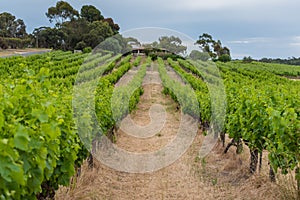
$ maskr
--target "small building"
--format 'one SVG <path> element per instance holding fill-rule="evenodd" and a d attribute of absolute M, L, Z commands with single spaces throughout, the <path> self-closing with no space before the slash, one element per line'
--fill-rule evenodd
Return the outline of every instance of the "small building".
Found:
<path fill-rule="evenodd" d="M 138 48 L 133 48 L 131 52 L 133 55 L 133 56 L 137 56 L 144 55 L 142 56 L 146 55 L 146 52 L 144 47 L 140 47 Z"/>
<path fill-rule="evenodd" d="M 139 47 L 137 48 L 133 48 L 131 51 L 132 55 L 135 56 L 139 56 L 143 55 L 143 56 L 151 54 L 163 55 L 170 54 L 175 54 L 171 52 L 164 48 L 151 48 Z"/>

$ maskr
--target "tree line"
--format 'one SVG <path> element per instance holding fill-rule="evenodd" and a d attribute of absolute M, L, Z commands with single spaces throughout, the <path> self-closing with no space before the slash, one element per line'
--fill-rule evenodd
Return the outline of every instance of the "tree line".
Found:
<path fill-rule="evenodd" d="M 90 50 L 101 44 L 108 50 L 116 52 L 125 52 L 131 49 L 132 44 L 136 46 L 141 46 L 141 43 L 134 38 L 124 38 L 119 34 L 120 26 L 116 24 L 112 18 L 105 18 L 99 9 L 92 5 L 83 5 L 79 11 L 73 8 L 68 2 L 62 1 L 58 1 L 55 6 L 49 7 L 45 15 L 54 26 L 52 27 L 42 26 L 34 29 L 30 35 L 26 31 L 26 25 L 22 19 L 18 19 L 10 13 L 5 12 L 0 14 L 0 49 L 13 48 L 22 48 L 26 47 L 47 48 L 66 50 L 83 50 L 88 48 Z M 188 57 L 195 59 L 207 60 L 209 59 L 225 61 L 231 60 L 230 51 L 227 47 L 223 47 L 220 40 L 215 41 L 210 34 L 205 33 L 198 38 L 195 44 L 199 45 L 202 50 L 193 50 Z M 143 47 L 159 49 L 164 48 L 171 52 L 176 54 L 185 53 L 188 48 L 182 44 L 181 38 L 173 36 L 162 36 L 156 41 L 150 44 L 143 44 Z"/>
<path fill-rule="evenodd" d="M 23 48 L 28 42 L 29 44 L 28 35 L 26 32 L 26 26 L 23 20 L 22 19 L 18 19 L 14 16 L 11 14 L 7 12 L 2 12 L 4 13 L 0 13 L 0 48 L 4 49 L 8 48 L 8 44 L 11 48 Z"/>
<path fill-rule="evenodd" d="M 120 28 L 118 24 L 116 24 L 112 18 L 105 18 L 95 6 L 91 5 L 83 5 L 80 12 L 73 8 L 68 2 L 62 1 L 58 1 L 55 6 L 49 8 L 45 14 L 51 23 L 55 23 L 54 28 L 45 26 L 35 28 L 33 32 L 29 35 L 26 31 L 26 26 L 23 20 L 17 18 L 8 12 L 0 13 L 0 48 L 4 49 L 9 48 L 22 48 L 26 47 L 49 48 L 66 50 L 81 49 L 88 47 L 93 48 L 107 38 L 117 34 Z"/>
<path fill-rule="evenodd" d="M 300 56 L 299 58 L 293 57 L 291 58 L 284 59 L 278 58 L 274 59 L 270 58 L 263 58 L 257 61 L 263 62 L 270 63 L 288 64 L 289 65 L 300 65 Z"/>
<path fill-rule="evenodd" d="M 34 46 L 39 47 L 58 49 L 67 50 L 79 49 L 81 50 L 87 47 L 93 48 L 103 41 L 107 38 L 117 34 L 120 28 L 118 24 L 115 24 L 112 18 L 106 18 L 100 13 L 102 12 L 92 5 L 86 5 L 82 6 L 80 12 L 74 9 L 69 3 L 62 1 L 58 1 L 54 7 L 50 7 L 46 13 L 46 15 L 50 22 L 55 24 L 54 28 L 46 27 L 41 27 L 34 29 L 32 36 L 36 39 L 33 43 Z"/>

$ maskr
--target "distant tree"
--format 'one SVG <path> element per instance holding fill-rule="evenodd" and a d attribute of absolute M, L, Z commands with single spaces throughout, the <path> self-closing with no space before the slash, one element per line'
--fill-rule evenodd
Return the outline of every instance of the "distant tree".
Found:
<path fill-rule="evenodd" d="M 210 55 L 206 52 L 201 52 L 197 50 L 192 50 L 189 56 L 189 58 L 193 60 L 197 60 L 206 61 L 210 59 Z"/>
<path fill-rule="evenodd" d="M 230 59 L 230 51 L 228 47 L 223 47 L 221 41 L 219 40 L 215 41 L 212 36 L 206 33 L 203 33 L 196 42 L 196 44 L 199 44 L 203 51 L 208 53 L 214 60 L 220 59 L 221 57 L 221 60 L 227 60 L 229 57 Z"/>
<path fill-rule="evenodd" d="M 107 22 L 101 21 L 95 21 L 91 23 L 84 19 L 78 19 L 66 22 L 62 23 L 61 29 L 65 34 L 65 46 L 67 50 L 72 50 L 76 47 L 79 42 L 84 42 L 86 45 L 86 47 L 90 47 L 94 48 L 103 41 L 107 38 L 113 36 L 114 34 L 111 28 L 108 24 Z"/>
<path fill-rule="evenodd" d="M 117 34 L 112 37 L 116 39 L 117 39 L 120 45 L 122 50 L 121 51 L 122 54 L 124 54 L 132 50 L 133 46 L 141 46 L 141 44 L 136 38 L 130 37 L 126 38 L 124 37 L 120 34 Z"/>
<path fill-rule="evenodd" d="M 161 48 L 159 43 L 156 41 L 154 41 L 151 45 L 152 48 Z"/>
<path fill-rule="evenodd" d="M 44 27 L 40 27 L 40 28 L 35 29 L 33 33 L 38 40 L 38 47 L 49 48 L 60 49 L 64 49 L 65 41 L 64 42 L 65 34 L 61 29 L 57 28 Z"/>
<path fill-rule="evenodd" d="M 45 43 L 45 38 L 42 37 L 41 32 L 47 28 L 48 28 L 50 27 L 41 26 L 43 27 L 36 28 L 33 30 L 32 35 L 32 44 L 37 48 L 41 47 L 45 47 L 46 46 Z"/>
<path fill-rule="evenodd" d="M 136 38 L 130 37 L 129 38 L 125 38 L 126 45 L 129 46 L 131 47 L 129 48 L 136 47 L 140 47 L 141 45 L 141 44 Z"/>
<path fill-rule="evenodd" d="M 222 62 L 227 62 L 231 61 L 231 59 L 230 55 L 226 54 L 222 54 L 224 55 L 219 56 L 218 60 Z"/>
<path fill-rule="evenodd" d="M 50 46 L 54 48 L 60 48 L 64 50 L 72 50 L 77 48 L 82 49 L 86 47 L 94 48 L 106 39 L 118 33 L 120 28 L 117 23 L 116 25 L 112 18 L 104 19 L 99 10 L 94 6 L 90 5 L 86 5 L 82 6 L 80 16 L 79 15 L 78 11 L 73 8 L 70 4 L 64 1 L 58 1 L 54 7 L 50 7 L 46 15 L 49 19 L 50 22 L 56 22 L 55 29 L 48 28 L 44 28 L 37 30 L 33 34 L 36 40 L 35 44 L 37 44 L 41 47 Z M 50 41 L 55 42 L 52 44 L 45 44 L 46 41 Z M 50 35 L 48 38 L 45 34 L 47 31 Z M 52 40 L 55 37 L 57 41 Z"/>
<path fill-rule="evenodd" d="M 119 25 L 114 23 L 113 19 L 111 18 L 105 18 L 104 21 L 108 23 L 108 24 L 111 28 L 115 35 L 116 34 L 117 34 L 120 29 Z"/>
<path fill-rule="evenodd" d="M 214 41 L 213 39 L 212 43 L 213 47 L 213 50 L 218 57 L 222 55 L 222 47 L 223 49 L 222 44 L 220 40 Z"/>
<path fill-rule="evenodd" d="M 11 31 L 10 31 L 13 25 L 15 20 L 15 16 L 12 15 L 12 14 L 5 12 L 4 12 L 0 14 L 0 33 L 2 37 L 11 37 Z"/>
<path fill-rule="evenodd" d="M 230 49 L 229 48 L 225 46 L 226 47 L 222 47 L 220 50 L 220 53 L 218 54 L 223 55 L 229 55 L 230 57 Z"/>
<path fill-rule="evenodd" d="M 91 5 L 84 5 L 83 7 L 82 5 L 81 12 L 81 16 L 82 18 L 87 20 L 89 22 L 99 21 L 104 19 L 104 18 L 101 14 L 101 13 L 95 6 Z"/>
<path fill-rule="evenodd" d="M 290 57 L 286 59 L 275 58 L 277 59 L 269 58 L 263 58 L 257 61 L 260 61 L 258 62 L 274 63 L 284 64 L 293 65 L 300 65 L 300 57 L 298 58 L 294 57 L 290 58 Z"/>
<path fill-rule="evenodd" d="M 88 32 L 87 33 L 83 35 L 83 41 L 89 46 L 93 48 L 94 48 L 99 44 L 105 40 L 105 39 L 110 37 L 114 35 L 114 33 L 111 28 L 106 22 L 102 21 L 94 21 L 94 22 L 89 24 Z"/>
<path fill-rule="evenodd" d="M 58 1 L 55 7 L 52 7 L 48 8 L 48 13 L 47 11 L 46 15 L 51 23 L 55 20 L 56 21 L 56 25 L 59 26 L 65 21 L 74 19 L 74 18 L 79 16 L 79 15 L 78 11 L 73 8 L 68 2 L 62 1 Z"/>
<path fill-rule="evenodd" d="M 159 48 L 155 46 L 154 48 L 153 43 L 146 43 L 141 45 L 146 49 L 155 48 Z M 157 42 L 156 41 L 156 43 L 157 43 Z"/>
<path fill-rule="evenodd" d="M 19 38 L 24 38 L 27 36 L 25 23 L 24 22 L 22 19 L 15 19 L 17 18 L 13 15 L 9 13 L 5 12 L 1 13 L 0 14 L 0 34 L 2 37 Z"/>
<path fill-rule="evenodd" d="M 203 51 L 208 53 L 212 58 L 216 58 L 217 56 L 214 52 L 213 54 L 212 48 L 215 42 L 212 37 L 212 36 L 206 33 L 203 33 L 196 42 L 196 44 L 199 44 Z"/>
<path fill-rule="evenodd" d="M 158 40 L 151 43 L 147 43 L 142 45 L 144 48 L 148 49 L 152 48 L 159 49 L 165 49 L 171 53 L 178 54 L 185 54 L 187 49 L 187 47 L 183 45 L 181 40 L 179 37 L 171 36 L 163 36 L 158 39 Z"/>
<path fill-rule="evenodd" d="M 65 42 L 65 46 L 66 50 L 73 50 L 77 44 L 78 43 L 82 41 L 83 41 L 84 35 L 88 33 L 90 29 L 89 26 L 90 23 L 87 21 L 83 19 L 76 19 L 78 20 L 74 20 L 65 22 L 62 24 L 60 29 L 64 32 L 65 36 L 64 40 Z"/>
<path fill-rule="evenodd" d="M 247 56 L 243 57 L 243 62 L 246 63 L 250 63 L 255 60 L 250 56 L 246 57 Z"/>
<path fill-rule="evenodd" d="M 171 52 L 176 54 L 185 53 L 187 49 L 187 47 L 183 45 L 181 39 L 178 37 L 173 36 L 169 37 L 168 36 L 164 36 L 159 38 L 159 46 L 160 48 L 164 48 Z"/>
<path fill-rule="evenodd" d="M 13 27 L 13 32 L 12 30 L 13 36 L 14 36 L 18 38 L 23 38 L 27 36 L 26 30 L 26 26 L 23 20 L 21 19 L 17 19 Z"/>

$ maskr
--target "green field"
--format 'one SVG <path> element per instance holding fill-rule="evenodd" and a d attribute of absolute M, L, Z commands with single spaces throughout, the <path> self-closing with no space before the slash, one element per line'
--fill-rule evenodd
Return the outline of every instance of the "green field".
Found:
<path fill-rule="evenodd" d="M 300 77 L 300 67 L 276 64 L 269 64 L 257 62 L 245 63 L 241 61 L 221 62 L 216 63 L 191 61 L 181 59 L 173 60 L 169 58 L 164 60 L 160 57 L 153 62 L 151 58 L 128 56 L 124 57 L 112 55 L 106 52 L 92 55 L 58 51 L 25 57 L 0 58 L 0 199 L 32 199 L 44 197 L 52 197 L 60 185 L 68 185 L 71 178 L 89 156 L 88 150 L 92 150 L 93 146 L 84 146 L 81 140 L 85 143 L 90 143 L 102 134 L 111 136 L 111 131 L 119 121 L 135 109 L 143 92 L 142 82 L 145 76 L 147 68 L 153 63 L 157 64 L 164 89 L 164 94 L 169 95 L 180 104 L 183 112 L 199 120 L 199 127 L 215 126 L 219 136 L 228 135 L 238 147 L 242 141 L 248 146 L 251 152 L 251 162 L 250 171 L 254 173 L 258 160 L 256 156 L 264 150 L 268 151 L 268 157 L 273 171 L 283 173 L 296 172 L 296 179 L 300 185 L 300 81 L 291 80 L 285 77 Z M 121 98 L 114 102 L 115 106 L 111 107 L 111 101 L 117 81 L 132 68 L 137 68 L 138 72 L 127 85 L 118 88 L 118 94 Z M 74 101 L 74 95 L 85 95 L 87 99 L 91 90 L 95 97 L 94 102 L 95 108 L 89 108 L 89 104 L 84 104 L 83 100 Z M 187 84 L 183 85 L 166 74 L 166 66 L 170 66 Z M 190 85 L 196 96 L 196 101 L 189 101 L 191 95 L 186 85 Z M 99 123 L 96 130 L 94 121 L 90 112 L 94 112 Z M 130 104 L 126 107 L 121 103 L 126 101 Z M 78 132 L 91 133 L 78 136 Z M 74 110 L 74 105 L 83 110 Z M 211 96 L 212 92 L 222 92 Z M 79 88 L 76 93 L 73 88 Z"/>

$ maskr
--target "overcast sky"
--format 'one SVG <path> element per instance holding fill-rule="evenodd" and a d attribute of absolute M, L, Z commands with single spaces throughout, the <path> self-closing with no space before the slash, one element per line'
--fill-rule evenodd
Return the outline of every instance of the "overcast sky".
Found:
<path fill-rule="evenodd" d="M 230 48 L 233 58 L 241 58 L 244 56 L 251 56 L 255 58 L 270 57 L 278 57 L 285 58 L 294 56 L 300 58 L 300 28 L 299 24 L 300 18 L 300 1 L 296 0 L 208 0 L 123 0 L 79 0 L 70 0 L 68 1 L 75 9 L 80 10 L 82 5 L 93 5 L 97 7 L 105 17 L 111 17 L 121 26 L 121 32 L 134 28 L 149 27 L 159 27 L 172 29 L 183 33 L 196 40 L 202 33 L 206 32 L 212 35 L 216 39 L 220 39 L 222 43 Z M 46 25 L 50 26 L 49 22 L 45 15 L 48 8 L 55 5 L 57 1 L 49 0 L 0 0 L 0 12 L 9 12 L 24 20 L 27 27 L 27 32 L 31 33 L 34 28 Z"/>

